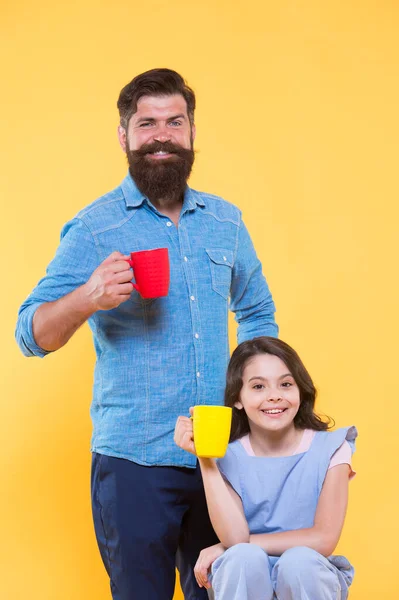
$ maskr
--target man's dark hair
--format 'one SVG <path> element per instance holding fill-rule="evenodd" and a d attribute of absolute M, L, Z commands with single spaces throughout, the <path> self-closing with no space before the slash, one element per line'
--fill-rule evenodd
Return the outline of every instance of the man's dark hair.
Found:
<path fill-rule="evenodd" d="M 300 407 L 294 419 L 295 426 L 299 429 L 312 429 L 318 431 L 325 431 L 331 426 L 332 420 L 328 418 L 328 422 L 323 421 L 314 411 L 316 396 L 316 389 L 309 374 L 297 353 L 286 343 L 276 338 L 264 336 L 243 342 L 236 348 L 231 357 L 227 372 L 227 379 L 225 393 L 225 405 L 233 408 L 232 424 L 230 442 L 241 437 L 250 431 L 248 419 L 244 410 L 237 409 L 235 405 L 240 399 L 240 394 L 243 384 L 242 378 L 245 367 L 250 359 L 257 355 L 268 354 L 273 355 L 281 359 L 292 375 L 299 389 L 300 395 Z"/>
<path fill-rule="evenodd" d="M 186 102 L 187 106 L 187 112 L 191 125 L 194 125 L 195 96 L 194 92 L 186 83 L 182 76 L 175 71 L 164 68 L 150 70 L 138 75 L 121 90 L 117 104 L 120 117 L 120 123 L 123 128 L 127 129 L 130 118 L 137 110 L 137 104 L 140 98 L 144 96 L 168 96 L 178 94 L 182 95 Z"/>

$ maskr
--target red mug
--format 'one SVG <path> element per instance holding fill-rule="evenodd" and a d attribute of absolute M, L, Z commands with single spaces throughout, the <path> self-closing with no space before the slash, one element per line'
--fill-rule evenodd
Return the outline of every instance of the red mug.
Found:
<path fill-rule="evenodd" d="M 167 296 L 169 288 L 170 278 L 169 260 L 167 248 L 157 248 L 159 249 L 131 252 L 129 263 L 133 270 L 134 276 L 136 283 L 133 283 L 133 287 L 138 291 L 143 298 L 154 298 Z"/>

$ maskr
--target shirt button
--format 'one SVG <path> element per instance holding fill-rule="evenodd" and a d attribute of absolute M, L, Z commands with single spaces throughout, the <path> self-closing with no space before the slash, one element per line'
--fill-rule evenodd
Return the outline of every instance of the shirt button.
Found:
<path fill-rule="evenodd" d="M 199 334 L 197 333 L 195 333 L 195 338 L 198 339 L 199 338 Z"/>
<path fill-rule="evenodd" d="M 223 260 L 226 261 L 227 261 L 227 260 L 226 256 L 223 256 Z"/>
<path fill-rule="evenodd" d="M 200 372 L 198 370 L 196 374 L 197 378 L 201 377 L 200 376 Z"/>
<path fill-rule="evenodd" d="M 188 259 L 185 255 L 184 257 L 184 261 L 187 262 L 188 260 Z"/>
<path fill-rule="evenodd" d="M 195 296 L 191 295 L 190 298 L 193 302 L 195 300 Z"/>
<path fill-rule="evenodd" d="M 171 225 L 173 224 L 169 221 L 165 224 L 169 227 L 173 226 Z"/>

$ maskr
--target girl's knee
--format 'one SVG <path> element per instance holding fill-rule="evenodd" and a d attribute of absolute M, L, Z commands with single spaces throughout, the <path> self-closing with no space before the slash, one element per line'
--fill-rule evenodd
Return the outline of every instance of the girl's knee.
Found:
<path fill-rule="evenodd" d="M 267 557 L 266 553 L 258 546 L 248 543 L 240 543 L 231 547 L 225 552 L 225 556 L 232 560 L 243 562 L 250 562 L 265 561 Z"/>
<path fill-rule="evenodd" d="M 310 564 L 314 562 L 318 562 L 321 558 L 325 558 L 315 550 L 311 548 L 298 546 L 291 548 L 284 552 L 280 559 L 288 560 L 290 562 L 294 562 L 302 565 L 306 564 Z"/>
<path fill-rule="evenodd" d="M 283 576 L 285 579 L 305 576 L 320 568 L 320 562 L 326 561 L 316 550 L 306 547 L 294 547 L 284 552 L 276 563 L 277 576 Z"/>
<path fill-rule="evenodd" d="M 273 589 L 270 577 L 269 562 L 267 554 L 258 546 L 247 543 L 242 543 L 231 547 L 220 557 L 213 563 L 211 581 L 215 594 L 215 598 L 221 598 L 229 600 L 240 600 L 244 598 L 262 598 L 262 600 L 271 599 L 273 596 Z"/>
<path fill-rule="evenodd" d="M 227 549 L 222 556 L 217 559 L 214 564 L 217 569 L 222 564 L 226 567 L 239 570 L 248 568 L 252 569 L 265 568 L 265 565 L 268 566 L 268 556 L 260 547 L 249 543 L 239 543 Z"/>

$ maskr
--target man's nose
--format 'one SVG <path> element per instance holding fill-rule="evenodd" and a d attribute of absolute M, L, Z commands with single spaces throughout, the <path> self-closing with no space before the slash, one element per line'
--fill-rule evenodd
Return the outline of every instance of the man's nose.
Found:
<path fill-rule="evenodd" d="M 166 142 L 171 140 L 171 132 L 164 126 L 158 126 L 157 130 L 154 132 L 154 136 L 153 137 L 154 141 L 158 141 L 162 143 Z"/>

